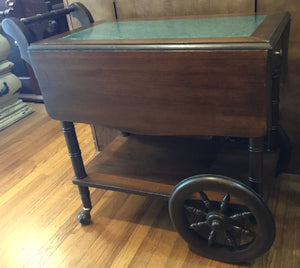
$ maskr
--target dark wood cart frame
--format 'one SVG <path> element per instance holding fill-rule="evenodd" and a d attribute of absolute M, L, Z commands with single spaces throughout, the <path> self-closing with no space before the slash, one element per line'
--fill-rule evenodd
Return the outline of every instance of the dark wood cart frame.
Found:
<path fill-rule="evenodd" d="M 280 149 L 276 173 L 282 172 L 287 167 L 290 147 L 288 139 L 279 123 L 279 94 L 286 70 L 286 63 L 290 17 L 288 13 L 268 15 L 252 36 L 237 38 L 223 38 L 139 40 L 84 40 L 70 41 L 54 38 L 32 44 L 24 35 L 25 44 L 22 56 L 32 65 L 40 85 L 48 113 L 53 118 L 61 121 L 75 175 L 73 182 L 78 186 L 84 209 L 79 214 L 78 219 L 83 224 L 90 224 L 92 207 L 88 186 L 164 198 L 169 198 L 170 215 L 177 231 L 189 244 L 192 250 L 207 257 L 229 262 L 248 261 L 266 252 L 272 244 L 275 236 L 275 226 L 273 218 L 262 198 L 264 144 L 268 152 Z M 197 155 L 198 135 L 243 137 L 249 139 L 249 166 L 248 185 L 224 176 L 211 174 L 197 175 L 196 169 L 191 168 L 191 174 L 187 175 L 188 164 L 197 168 L 199 157 L 194 159 L 188 155 Z M 129 134 L 118 137 L 85 168 L 82 160 L 73 122 L 97 124 L 118 129 Z M 224 192 L 221 202 L 211 201 L 205 191 Z M 13 20 L 3 21 L 4 30 L 19 29 L 20 23 Z M 175 169 L 169 174 L 164 170 L 154 173 L 152 164 L 157 164 L 157 170 L 166 165 Z M 144 152 L 146 165 L 142 166 L 138 160 Z M 183 172 L 177 170 L 179 156 L 182 160 Z M 233 198 L 241 200 L 241 204 L 229 204 Z M 177 155 L 176 151 L 187 152 L 183 157 Z M 139 154 L 135 158 L 130 154 L 131 150 Z M 76 11 L 76 4 L 67 13 Z M 126 155 L 128 162 L 123 161 L 122 154 Z M 251 230 L 250 225 L 255 225 L 255 231 Z M 93 21 L 88 12 L 89 23 Z M 199 195 L 199 200 L 194 198 L 195 194 Z M 202 229 L 208 230 L 205 235 Z M 127 168 L 131 163 L 133 168 Z"/>

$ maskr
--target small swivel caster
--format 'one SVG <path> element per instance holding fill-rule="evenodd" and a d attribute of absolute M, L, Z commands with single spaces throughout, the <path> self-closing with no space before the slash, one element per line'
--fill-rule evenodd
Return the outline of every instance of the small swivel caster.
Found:
<path fill-rule="evenodd" d="M 85 209 L 81 211 L 78 215 L 78 221 L 83 225 L 87 225 L 91 224 L 91 216 L 90 211 L 89 209 Z"/>

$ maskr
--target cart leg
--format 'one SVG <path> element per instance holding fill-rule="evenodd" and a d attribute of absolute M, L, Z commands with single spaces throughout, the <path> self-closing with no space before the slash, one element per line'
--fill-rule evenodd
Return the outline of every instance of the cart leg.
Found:
<path fill-rule="evenodd" d="M 279 126 L 279 143 L 280 149 L 279 156 L 276 168 L 276 176 L 286 171 L 288 167 L 290 161 L 291 155 L 292 146 L 290 140 L 283 127 Z"/>
<path fill-rule="evenodd" d="M 266 145 L 267 151 L 276 151 L 279 147 L 279 112 L 280 90 L 281 84 L 282 62 L 283 59 L 281 53 L 277 53 L 271 56 L 272 63 L 271 80 L 271 95 L 270 108 L 271 112 L 268 118 L 269 121 L 268 124 L 269 125 L 266 137 Z"/>
<path fill-rule="evenodd" d="M 249 141 L 249 174 L 248 178 L 250 186 L 259 194 L 262 196 L 263 194 L 262 180 L 263 176 L 263 137 L 259 137 L 255 138 L 250 138 Z"/>
<path fill-rule="evenodd" d="M 66 142 L 68 148 L 69 154 L 72 164 L 75 176 L 78 179 L 82 179 L 87 176 L 81 155 L 81 153 L 76 134 L 73 122 L 68 122 L 62 121 L 61 123 Z M 83 206 L 83 210 L 78 214 L 78 219 L 81 224 L 86 225 L 91 223 L 91 219 L 90 212 L 92 208 L 90 197 L 90 193 L 88 187 L 82 186 L 78 186 L 80 195 L 82 202 Z"/>
<path fill-rule="evenodd" d="M 79 192 L 82 202 L 83 206 L 83 210 L 78 214 L 78 221 L 83 225 L 89 225 L 91 222 L 91 217 L 90 212 L 92 207 L 91 203 L 90 196 L 89 188 L 87 187 L 82 186 L 78 186 Z"/>

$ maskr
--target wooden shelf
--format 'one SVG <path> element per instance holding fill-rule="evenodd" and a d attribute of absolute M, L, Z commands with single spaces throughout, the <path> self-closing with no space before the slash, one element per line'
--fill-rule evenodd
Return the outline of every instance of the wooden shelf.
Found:
<path fill-rule="evenodd" d="M 248 161 L 248 157 L 247 144 L 239 143 L 230 143 L 226 142 L 222 139 L 213 139 L 194 137 L 166 137 L 144 136 L 131 135 L 127 137 L 118 137 L 89 163 L 86 168 L 88 176 L 84 179 L 80 179 L 73 178 L 73 183 L 77 185 L 100 188 L 156 197 L 168 198 L 175 185 L 182 180 L 188 177 L 199 174 L 219 174 L 235 178 L 247 183 Z"/>

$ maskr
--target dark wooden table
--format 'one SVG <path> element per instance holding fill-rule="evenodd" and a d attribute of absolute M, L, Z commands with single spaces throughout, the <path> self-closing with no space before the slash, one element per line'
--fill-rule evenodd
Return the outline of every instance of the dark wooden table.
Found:
<path fill-rule="evenodd" d="M 178 231 L 195 250 L 193 239 L 179 219 L 184 218 L 183 212 L 177 213 L 186 203 L 181 203 L 178 192 L 191 193 L 183 179 L 201 173 L 200 162 L 207 156 L 203 169 L 210 163 L 210 153 L 218 151 L 219 140 L 211 136 L 249 138 L 249 172 L 247 186 L 225 177 L 216 175 L 193 177 L 191 185 L 204 185 L 205 190 L 215 190 L 219 184 L 224 194 L 220 212 L 213 214 L 214 221 L 206 220 L 212 230 L 206 238 L 210 250 L 195 249 L 203 255 L 227 261 L 239 261 L 253 258 L 267 250 L 274 238 L 273 222 L 262 200 L 263 143 L 269 151 L 277 150 L 284 135 L 279 123 L 279 99 L 280 85 L 284 80 L 290 17 L 288 13 L 281 14 L 216 17 L 196 17 L 149 20 L 143 21 L 131 20 L 119 22 L 102 22 L 29 45 L 29 52 L 35 73 L 40 85 L 48 113 L 53 119 L 61 119 L 75 173 L 74 183 L 78 185 L 84 208 L 79 220 L 84 224 L 90 222 L 91 205 L 88 187 L 97 187 L 159 197 L 171 197 L 170 211 L 171 217 Z M 243 200 L 248 192 L 249 198 L 244 202 L 255 216 L 259 232 L 266 233 L 264 242 L 260 241 L 257 234 L 255 246 L 251 241 L 248 254 L 237 248 L 235 241 L 225 230 L 225 239 L 234 250 L 229 253 L 225 249 L 221 252 L 211 253 L 211 246 L 215 241 L 215 231 L 228 228 L 222 211 L 228 206 L 229 196 Z M 98 124 L 123 131 L 124 135 L 117 138 L 85 168 L 82 162 L 74 128 L 72 122 Z M 214 144 L 204 154 L 200 154 L 202 144 L 205 148 L 208 139 Z M 187 209 L 197 214 L 194 205 Z M 264 249 L 253 249 L 260 244 L 264 244 Z M 245 216 L 248 212 L 243 209 L 238 213 Z M 200 194 L 203 202 L 207 204 L 205 195 Z M 205 139 L 198 139 L 199 135 L 210 136 Z"/>

